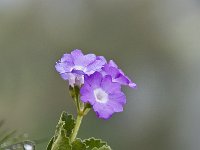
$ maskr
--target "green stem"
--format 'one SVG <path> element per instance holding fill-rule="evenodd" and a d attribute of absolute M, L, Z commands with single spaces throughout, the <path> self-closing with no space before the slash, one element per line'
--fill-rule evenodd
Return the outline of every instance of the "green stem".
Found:
<path fill-rule="evenodd" d="M 80 104 L 78 96 L 76 94 L 75 99 L 75 100 L 77 108 L 77 112 L 80 112 Z"/>
<path fill-rule="evenodd" d="M 73 133 L 72 134 L 70 141 L 73 142 L 75 140 L 79 130 L 83 117 L 83 115 L 82 114 L 78 114 L 76 121 L 76 122 Z"/>

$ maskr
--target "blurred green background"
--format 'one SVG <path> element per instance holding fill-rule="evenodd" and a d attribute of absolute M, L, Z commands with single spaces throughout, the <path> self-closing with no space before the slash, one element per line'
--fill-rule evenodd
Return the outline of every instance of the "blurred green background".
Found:
<path fill-rule="evenodd" d="M 61 112 L 65 110 L 75 114 L 75 109 L 69 96 L 67 82 L 62 80 L 54 68 L 55 63 L 63 54 L 77 48 L 81 49 L 86 53 L 94 53 L 98 55 L 103 55 L 108 59 L 114 59 L 118 64 L 138 85 L 138 89 L 134 90 L 124 87 L 124 91 L 127 95 L 127 104 L 123 113 L 116 114 L 108 121 L 97 119 L 94 113 L 90 112 L 83 122 L 78 137 L 85 138 L 92 136 L 101 138 L 107 141 L 114 150 L 196 150 L 200 149 L 200 64 L 200 0 L 168 0 L 164 1 L 154 0 L 83 0 L 79 1 L 71 0 L 0 0 L 0 118 L 6 119 L 6 128 L 28 133 L 31 139 L 49 138 L 53 135 L 55 127 Z M 37 150 L 45 150 L 45 143 L 38 145 Z"/>

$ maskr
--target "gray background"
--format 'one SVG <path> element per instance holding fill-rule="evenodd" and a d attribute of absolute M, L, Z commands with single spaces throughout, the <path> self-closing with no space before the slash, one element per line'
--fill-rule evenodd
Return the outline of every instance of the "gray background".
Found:
<path fill-rule="evenodd" d="M 98 55 L 103 55 L 108 59 L 114 59 L 118 64 L 138 85 L 138 89 L 134 90 L 127 88 L 123 89 L 127 96 L 127 104 L 123 113 L 116 114 L 108 121 L 97 119 L 94 113 L 90 112 L 83 122 L 78 137 L 85 138 L 92 136 L 101 138 L 107 141 L 114 150 L 200 150 L 200 91 L 200 0 L 169 0 L 165 1 L 155 0 L 83 0 L 79 1 L 71 0 L 0 0 L 0 118 L 6 119 L 6 128 L 28 133 L 31 139 L 50 138 L 53 134 L 60 113 L 64 110 L 75 114 L 75 109 L 69 96 L 67 83 L 60 78 L 54 67 L 55 63 L 63 54 L 77 48 L 81 49 L 86 53 L 94 53 Z M 38 145 L 37 150 L 44 150 L 46 143 Z"/>

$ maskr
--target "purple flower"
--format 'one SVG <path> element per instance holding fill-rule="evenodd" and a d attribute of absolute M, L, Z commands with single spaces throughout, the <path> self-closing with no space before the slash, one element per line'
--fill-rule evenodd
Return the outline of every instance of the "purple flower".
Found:
<path fill-rule="evenodd" d="M 84 55 L 81 50 L 75 50 L 70 53 L 72 54 L 64 54 L 61 59 L 57 62 L 55 66 L 56 70 L 60 73 L 61 77 L 65 80 L 69 80 L 69 84 L 72 86 L 76 85 L 81 86 L 83 83 L 84 85 L 84 75 L 90 75 L 94 73 L 96 71 L 101 71 L 101 69 L 106 63 L 106 61 L 104 57 L 102 56 L 97 56 L 93 54 L 90 54 Z"/>
<path fill-rule="evenodd" d="M 126 102 L 126 98 L 123 92 L 121 92 L 121 85 L 118 83 L 116 83 L 112 82 L 112 79 L 110 75 L 102 76 L 102 74 L 98 72 L 95 72 L 95 73 L 89 76 L 86 75 L 85 78 L 85 82 L 80 91 L 81 95 L 81 100 L 85 103 L 90 103 L 99 118 L 109 119 L 112 115 L 113 113 L 118 112 L 122 112 L 123 110 L 123 106 Z"/>
<path fill-rule="evenodd" d="M 123 85 L 127 85 L 132 88 L 136 88 L 136 84 L 132 82 L 129 78 L 130 77 L 127 77 L 121 69 L 119 69 L 115 62 L 112 60 L 110 60 L 108 64 L 105 65 L 101 72 L 104 76 L 106 75 L 110 75 L 112 77 L 112 81 L 115 82 L 119 83 Z"/>

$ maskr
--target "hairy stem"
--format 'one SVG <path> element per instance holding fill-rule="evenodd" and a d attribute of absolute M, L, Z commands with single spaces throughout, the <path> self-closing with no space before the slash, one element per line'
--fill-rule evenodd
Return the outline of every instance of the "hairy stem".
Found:
<path fill-rule="evenodd" d="M 74 129 L 74 130 L 70 139 L 71 143 L 72 142 L 75 140 L 79 130 L 83 117 L 83 115 L 82 114 L 78 114 L 77 116 L 76 123 Z"/>

